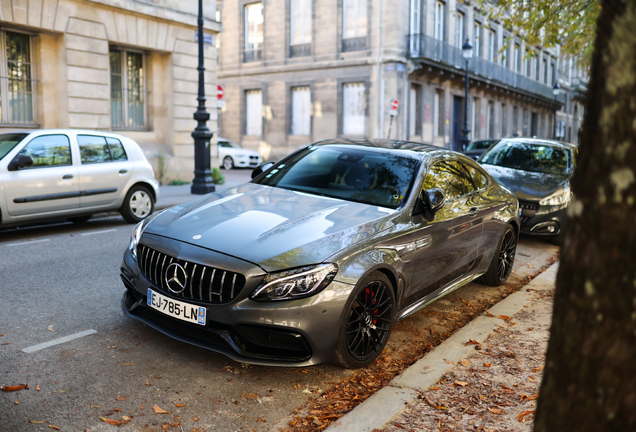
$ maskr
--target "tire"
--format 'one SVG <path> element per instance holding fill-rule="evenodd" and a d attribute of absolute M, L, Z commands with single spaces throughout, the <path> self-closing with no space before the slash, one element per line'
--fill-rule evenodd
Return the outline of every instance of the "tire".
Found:
<path fill-rule="evenodd" d="M 493 257 L 489 267 L 485 274 L 481 276 L 479 280 L 483 283 L 490 286 L 500 286 L 507 280 L 511 273 L 516 251 L 518 237 L 514 228 L 510 225 L 508 225 L 498 244 L 497 249 Z"/>
<path fill-rule="evenodd" d="M 154 203 L 152 195 L 146 186 L 135 185 L 128 191 L 123 204 L 120 210 L 122 216 L 128 223 L 138 223 L 153 213 L 154 207 Z"/>
<path fill-rule="evenodd" d="M 226 156 L 223 160 L 223 162 L 222 167 L 227 170 L 230 170 L 234 168 L 234 163 L 232 157 L 228 156 Z"/>
<path fill-rule="evenodd" d="M 93 215 L 84 215 L 86 216 L 82 216 L 69 218 L 70 221 L 74 223 L 84 223 L 91 219 Z"/>
<path fill-rule="evenodd" d="M 372 363 L 380 354 L 388 341 L 392 328 L 395 311 L 395 297 L 391 283 L 387 277 L 378 270 L 363 279 L 352 292 L 344 310 L 339 327 L 334 363 L 345 368 L 360 368 Z"/>

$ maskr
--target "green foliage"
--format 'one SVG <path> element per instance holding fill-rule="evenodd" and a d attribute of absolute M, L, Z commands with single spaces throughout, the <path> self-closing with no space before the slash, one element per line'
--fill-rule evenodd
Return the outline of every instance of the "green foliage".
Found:
<path fill-rule="evenodd" d="M 512 29 L 519 36 L 526 40 L 530 46 L 541 46 L 549 48 L 560 44 L 562 54 L 569 55 L 579 60 L 581 66 L 585 68 L 589 67 L 591 59 L 596 31 L 596 22 L 601 10 L 601 0 L 476 0 L 476 7 L 482 11 L 489 19 L 501 22 L 505 28 Z"/>
<path fill-rule="evenodd" d="M 218 168 L 213 168 L 211 174 L 214 184 L 223 184 L 225 181 L 225 179 Z"/>
<path fill-rule="evenodd" d="M 190 182 L 178 179 L 174 179 L 168 184 L 171 185 L 175 185 L 173 186 L 181 185 L 185 185 L 190 184 Z"/>

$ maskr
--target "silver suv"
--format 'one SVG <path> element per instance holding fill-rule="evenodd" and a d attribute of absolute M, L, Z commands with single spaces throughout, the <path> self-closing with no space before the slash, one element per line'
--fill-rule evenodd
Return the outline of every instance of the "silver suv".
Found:
<path fill-rule="evenodd" d="M 152 214 L 157 197 L 159 184 L 155 179 L 153 170 L 138 144 L 129 138 L 119 135 L 94 131 L 72 130 L 39 130 L 31 132 L 0 133 L 0 226 L 14 226 L 55 219 L 69 219 L 76 222 L 88 220 L 94 213 L 109 211 L 119 211 L 127 222 L 136 223 Z"/>

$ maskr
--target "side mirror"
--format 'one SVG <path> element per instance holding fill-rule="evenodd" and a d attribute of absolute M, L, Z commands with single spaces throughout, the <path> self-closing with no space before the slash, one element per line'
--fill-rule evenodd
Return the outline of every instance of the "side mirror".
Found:
<path fill-rule="evenodd" d="M 252 171 L 251 176 L 252 180 L 258 176 L 271 168 L 275 165 L 275 162 L 268 162 L 258 166 Z"/>
<path fill-rule="evenodd" d="M 421 192 L 417 200 L 414 208 L 413 215 L 421 214 L 429 221 L 434 221 L 435 213 L 445 204 L 445 198 L 443 193 L 440 189 L 434 188 Z"/>
<path fill-rule="evenodd" d="M 9 171 L 16 171 L 20 169 L 21 168 L 30 166 L 33 164 L 33 160 L 30 156 L 24 155 L 18 155 L 9 163 L 7 167 Z"/>

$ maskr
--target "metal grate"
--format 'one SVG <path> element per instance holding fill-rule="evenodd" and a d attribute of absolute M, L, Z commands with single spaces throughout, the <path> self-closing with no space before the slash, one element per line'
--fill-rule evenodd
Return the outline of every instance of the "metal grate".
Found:
<path fill-rule="evenodd" d="M 137 249 L 138 262 L 140 270 L 144 276 L 154 284 L 159 290 L 172 296 L 189 300 L 195 300 L 210 303 L 226 303 L 234 299 L 241 291 L 245 285 L 246 279 L 242 274 L 202 265 L 175 258 L 143 245 L 139 245 Z M 165 279 L 165 272 L 171 263 L 177 263 L 181 265 L 188 276 L 183 292 L 176 294 L 168 290 Z"/>

